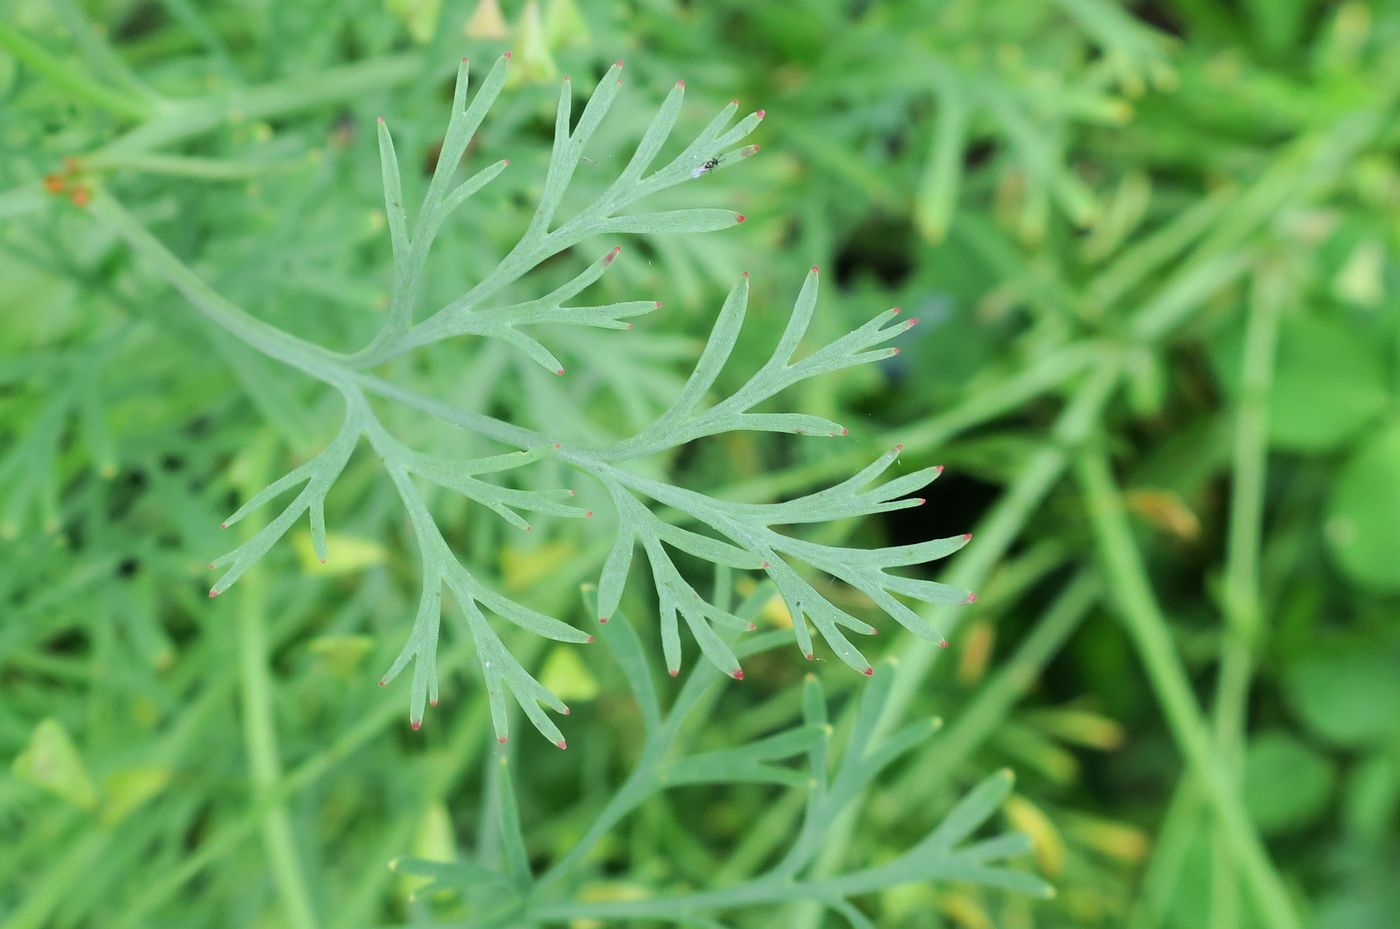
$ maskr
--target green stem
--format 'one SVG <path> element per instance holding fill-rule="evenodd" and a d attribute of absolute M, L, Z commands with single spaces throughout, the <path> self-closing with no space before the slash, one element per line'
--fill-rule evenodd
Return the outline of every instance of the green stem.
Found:
<path fill-rule="evenodd" d="M 273 684 L 268 673 L 269 653 L 264 617 L 263 575 L 255 572 L 247 578 L 237 603 L 237 619 L 244 740 L 247 752 L 250 778 L 255 795 L 271 789 L 283 778 L 274 719 Z M 314 929 L 318 925 L 304 871 L 295 843 L 290 819 L 283 803 L 277 802 L 261 814 L 261 830 L 271 872 L 289 923 L 295 929 Z M 261 483 L 253 479 L 244 492 L 255 492 Z"/>
<path fill-rule="evenodd" d="M 146 119 L 152 112 L 147 103 L 119 93 L 91 77 L 78 65 L 61 60 L 4 20 L 0 20 L 0 48 L 9 51 L 15 58 L 41 75 L 51 83 L 74 98 L 106 110 L 125 119 L 136 121 Z"/>
<path fill-rule="evenodd" d="M 1238 785 L 1246 710 L 1261 617 L 1259 566 L 1267 461 L 1268 410 L 1284 276 L 1278 267 L 1268 267 L 1257 270 L 1246 330 L 1239 402 L 1235 417 L 1232 495 L 1223 588 L 1224 631 L 1215 710 L 1215 735 L 1221 757 Z M 1240 921 L 1235 896 L 1236 879 L 1225 836 L 1216 828 L 1210 924 L 1217 929 L 1228 929 Z"/>
<path fill-rule="evenodd" d="M 1123 508 L 1121 497 L 1103 452 L 1085 450 L 1077 458 L 1076 467 L 1108 586 L 1187 766 L 1206 797 L 1269 926 L 1275 929 L 1301 929 L 1301 924 L 1280 877 L 1267 854 L 1215 749 L 1169 630 L 1169 626 L 1151 590 L 1144 565 Z"/>
<path fill-rule="evenodd" d="M 930 787 L 952 776 L 960 765 L 994 732 L 1018 701 L 1034 684 L 1045 666 L 1079 625 L 1101 593 L 1098 579 L 1086 571 L 1077 575 L 1046 610 L 1015 653 L 956 716 L 946 732 L 930 744 L 930 749 L 917 765 L 912 765 L 888 793 L 894 796 L 926 796 Z"/>

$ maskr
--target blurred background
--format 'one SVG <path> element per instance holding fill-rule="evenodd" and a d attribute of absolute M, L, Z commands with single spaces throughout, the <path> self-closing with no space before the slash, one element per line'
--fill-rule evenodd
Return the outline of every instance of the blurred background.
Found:
<path fill-rule="evenodd" d="M 230 546 L 217 524 L 247 495 L 320 447 L 339 423 L 335 397 L 223 335 L 84 207 L 100 185 L 215 290 L 263 319 L 342 351 L 364 343 L 380 324 L 391 282 L 373 119 L 393 127 L 410 203 L 434 166 L 458 58 L 515 51 L 511 82 L 466 156 L 469 171 L 504 156 L 515 165 L 451 222 L 438 241 L 425 304 L 449 300 L 494 266 L 524 229 L 543 178 L 561 76 L 584 88 L 621 56 L 628 83 L 577 175 L 576 202 L 609 183 L 675 79 L 688 87 L 678 137 L 697 131 L 730 97 L 766 112 L 759 157 L 654 198 L 652 205 L 727 207 L 749 218 L 729 233 L 628 240 L 600 295 L 666 302 L 629 333 L 542 334 L 571 377 L 547 376 L 507 345 L 463 340 L 392 369 L 445 400 L 593 443 L 634 433 L 675 397 L 729 286 L 751 273 L 751 324 L 723 387 L 765 360 L 810 264 L 824 268 L 813 345 L 895 304 L 922 319 L 895 360 L 803 384 L 787 407 L 846 422 L 845 444 L 743 433 L 705 441 L 653 466 L 676 481 L 731 499 L 771 499 L 840 480 L 898 440 L 908 467 L 947 466 L 923 508 L 815 531 L 872 544 L 976 533 L 943 574 L 978 591 L 976 606 L 937 616 L 953 646 L 930 662 L 926 644 L 891 634 L 873 643 L 920 666 L 911 712 L 945 717 L 946 730 L 870 795 L 845 852 L 851 862 L 887 858 L 987 771 L 1010 765 L 1020 776 L 1003 818 L 1034 838 L 1034 868 L 1060 890 L 1052 902 L 951 885 L 902 887 L 862 903 L 879 927 L 1267 927 L 1219 839 L 1168 721 L 1184 704 L 1163 682 L 1177 667 L 1305 924 L 1332 929 L 1400 926 L 1400 264 L 1400 3 L 1031 0 L 922 2 L 582 0 L 2 0 L 0 20 L 0 759 L 0 927 L 369 926 L 461 916 L 385 866 L 401 854 L 449 860 L 485 836 L 484 773 L 495 750 L 476 675 L 455 673 L 421 733 L 406 726 L 407 681 L 373 686 L 408 634 L 417 595 L 418 557 L 383 469 L 362 451 L 330 497 L 331 564 L 319 565 L 299 527 L 223 599 L 209 601 L 207 562 Z M 510 645 L 572 707 L 566 755 L 529 736 L 512 747 L 530 854 L 549 862 L 574 842 L 635 757 L 638 711 L 605 655 L 522 636 Z M 654 800 L 604 844 L 579 893 L 624 898 L 655 884 L 715 885 L 755 872 L 780 852 L 800 821 L 801 792 L 749 785 Z M 556 520 L 527 536 L 445 495 L 433 507 L 471 567 L 529 605 L 584 624 L 578 585 L 595 578 L 608 543 L 606 526 Z M 693 738 L 710 747 L 738 744 L 799 716 L 800 654 L 785 648 L 763 655 Z M 537 293 L 614 244 L 599 239 L 518 285 Z M 731 926 L 841 925 L 769 910 L 737 916 Z M 831 661 L 816 670 L 837 698 L 863 683 Z M 643 629 L 652 606 L 634 576 L 625 605 Z"/>

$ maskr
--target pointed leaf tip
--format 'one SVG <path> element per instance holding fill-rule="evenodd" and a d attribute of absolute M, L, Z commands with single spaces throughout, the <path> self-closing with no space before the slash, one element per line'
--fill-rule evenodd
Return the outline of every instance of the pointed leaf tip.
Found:
<path fill-rule="evenodd" d="M 508 50 L 502 53 L 502 57 L 509 61 L 513 56 L 513 51 Z"/>
<path fill-rule="evenodd" d="M 431 699 L 428 704 L 432 707 L 436 707 L 439 705 L 439 701 L 436 699 Z"/>
<path fill-rule="evenodd" d="M 873 666 L 868 666 L 862 673 L 868 677 L 873 677 L 874 673 L 874 670 Z"/>
<path fill-rule="evenodd" d="M 595 642 L 595 638 L 593 635 L 589 635 L 585 641 L 585 644 L 592 644 Z"/>
<path fill-rule="evenodd" d="M 945 467 L 941 465 L 935 465 L 934 469 L 936 473 L 941 475 L 945 469 Z"/>
<path fill-rule="evenodd" d="M 760 108 L 755 115 L 760 119 L 765 118 L 766 114 L 766 110 Z"/>
<path fill-rule="evenodd" d="M 677 677 L 679 673 L 679 669 L 668 669 L 669 676 L 673 678 Z"/>
<path fill-rule="evenodd" d="M 568 745 L 566 740 L 562 739 L 554 743 L 560 750 L 567 750 Z"/>
<path fill-rule="evenodd" d="M 412 731 L 420 731 L 422 724 L 421 720 L 413 720 L 410 724 Z"/>
<path fill-rule="evenodd" d="M 744 680 L 745 675 L 742 669 L 738 669 L 731 673 L 731 677 L 736 680 Z"/>
<path fill-rule="evenodd" d="M 948 640 L 944 639 L 939 642 L 939 648 L 947 648 L 951 646 Z"/>
<path fill-rule="evenodd" d="M 219 595 L 219 591 L 212 589 L 210 589 L 208 593 L 209 598 L 214 598 Z"/>
<path fill-rule="evenodd" d="M 973 537 L 972 533 L 968 532 L 969 533 L 964 533 L 962 537 L 966 541 L 971 541 Z"/>
<path fill-rule="evenodd" d="M 736 223 L 744 223 L 746 220 L 746 216 L 743 214 L 737 214 L 736 219 Z"/>
<path fill-rule="evenodd" d="M 686 82 L 682 79 L 678 79 L 675 86 L 679 87 L 684 88 Z"/>
<path fill-rule="evenodd" d="M 969 593 L 967 597 L 961 602 L 964 604 L 969 604 L 977 602 L 977 597 L 975 593 Z"/>
<path fill-rule="evenodd" d="M 600 617 L 598 621 L 601 624 L 607 624 L 609 621 L 609 617 Z"/>
<path fill-rule="evenodd" d="M 565 369 L 561 367 L 556 369 L 554 373 L 558 376 L 563 376 L 565 373 Z"/>

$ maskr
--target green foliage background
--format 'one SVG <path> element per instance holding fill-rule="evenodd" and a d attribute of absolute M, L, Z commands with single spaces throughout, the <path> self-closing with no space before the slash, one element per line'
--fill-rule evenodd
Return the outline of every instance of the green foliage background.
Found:
<path fill-rule="evenodd" d="M 621 55 L 629 82 L 579 178 L 604 185 L 677 77 L 688 83 L 682 127 L 696 128 L 730 96 L 766 110 L 759 157 L 685 187 L 687 197 L 747 214 L 733 232 L 631 240 L 601 288 L 610 300 L 661 298 L 667 306 L 626 333 L 574 332 L 552 344 L 571 374 L 557 381 L 506 345 L 466 339 L 405 369 L 422 391 L 585 443 L 633 433 L 675 396 L 738 272 L 752 273 L 751 326 L 735 355 L 748 372 L 766 360 L 809 265 L 824 269 L 813 338 L 831 339 L 896 303 L 922 319 L 895 360 L 801 385 L 790 407 L 850 425 L 842 443 L 745 433 L 702 442 L 658 466 L 674 479 L 732 499 L 771 499 L 842 479 L 898 441 L 906 468 L 946 465 L 925 507 L 819 532 L 896 543 L 974 531 L 943 577 L 979 592 L 976 606 L 935 612 L 953 644 L 945 653 L 881 626 L 909 715 L 947 719 L 944 731 L 880 779 L 825 864 L 880 862 L 907 848 L 986 773 L 1009 764 L 1021 775 L 1000 816 L 1034 841 L 1033 869 L 1060 890 L 1050 902 L 955 883 L 909 885 L 860 900 L 879 927 L 1272 926 L 1225 823 L 1252 822 L 1302 924 L 1333 928 L 1395 925 L 1400 786 L 1400 208 L 1400 4 L 1176 0 L 1120 6 L 1107 0 L 519 3 L 382 0 L 3 0 L 0 19 L 0 756 L 14 759 L 0 775 L 0 926 L 357 926 L 462 918 L 461 903 L 385 866 L 396 857 L 496 857 L 497 749 L 475 674 L 447 675 L 442 703 L 417 734 L 405 725 L 406 681 L 375 687 L 413 620 L 418 568 L 394 493 L 370 456 L 356 456 L 328 502 L 332 560 L 322 567 L 300 529 L 217 602 L 204 563 L 228 547 L 219 518 L 334 435 L 334 398 L 215 330 L 83 205 L 90 190 L 107 189 L 213 288 L 265 320 L 343 351 L 362 345 L 379 326 L 391 280 L 373 118 L 390 118 L 411 199 L 427 180 L 457 59 L 514 49 L 518 68 L 466 161 L 516 165 L 443 231 L 428 287 L 446 300 L 491 269 L 525 227 L 547 163 L 558 77 L 593 78 Z M 687 789 L 650 801 L 605 840 L 576 878 L 584 900 L 630 900 L 659 886 L 712 888 L 760 871 L 797 834 L 803 790 L 745 784 Z M 606 653 L 521 636 L 511 648 L 573 707 L 565 755 L 536 738 L 512 739 L 514 781 L 530 860 L 545 865 L 567 854 L 627 772 L 641 740 L 638 707 Z M 472 568 L 529 605 L 588 627 L 578 587 L 597 578 L 607 527 L 553 519 L 526 536 L 446 496 L 434 508 Z M 784 647 L 751 658 L 746 681 L 724 687 L 688 738 L 718 751 L 802 721 L 802 656 Z M 733 926 L 838 926 L 842 917 L 799 904 L 726 915 Z M 843 740 L 864 679 L 828 661 L 817 666 Z M 661 669 L 644 591 L 624 601 Z M 1222 772 L 1236 807 L 1222 815 L 1200 771 Z M 466 647 L 448 628 L 443 665 L 461 668 Z"/>

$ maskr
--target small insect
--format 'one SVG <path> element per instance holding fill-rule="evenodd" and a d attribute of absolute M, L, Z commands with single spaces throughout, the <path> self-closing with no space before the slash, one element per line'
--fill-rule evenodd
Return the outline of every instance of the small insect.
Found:
<path fill-rule="evenodd" d="M 691 178 L 698 178 L 711 171 L 719 165 L 720 161 L 719 157 L 712 157 L 696 168 L 691 171 Z"/>

